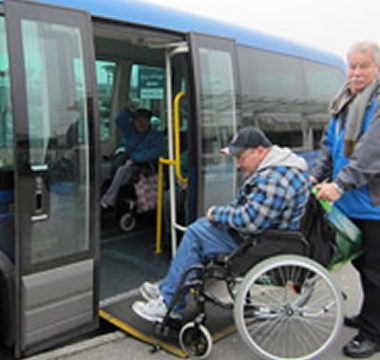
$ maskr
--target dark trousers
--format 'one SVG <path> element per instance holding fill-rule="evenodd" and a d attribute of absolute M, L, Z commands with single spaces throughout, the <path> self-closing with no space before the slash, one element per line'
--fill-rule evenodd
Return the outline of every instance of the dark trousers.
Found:
<path fill-rule="evenodd" d="M 353 262 L 354 267 L 359 271 L 363 293 L 363 301 L 360 313 L 361 323 L 359 334 L 379 344 L 380 344 L 380 220 L 355 220 L 355 222 L 361 230 L 363 234 L 364 246 L 364 254 Z"/>

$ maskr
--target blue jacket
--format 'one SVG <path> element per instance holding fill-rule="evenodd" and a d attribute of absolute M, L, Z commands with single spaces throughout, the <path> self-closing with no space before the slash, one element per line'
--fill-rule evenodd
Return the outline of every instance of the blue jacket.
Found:
<path fill-rule="evenodd" d="M 144 163 L 157 161 L 159 157 L 163 154 L 163 150 L 164 142 L 162 133 L 150 128 L 149 133 L 143 134 L 137 131 L 133 123 L 133 117 L 131 112 L 128 108 L 124 108 L 118 115 L 116 119 L 116 123 L 123 134 L 123 144 L 125 152 L 130 153 L 129 156 L 134 163 Z M 134 145 L 139 142 L 137 146 Z"/>
<path fill-rule="evenodd" d="M 334 117 L 330 122 L 322 142 L 322 155 L 317 161 L 312 171 L 312 175 L 321 181 L 327 178 L 336 182 L 344 191 L 343 196 L 334 204 L 348 216 L 352 218 L 380 220 L 380 117 L 379 98 L 374 98 L 370 103 L 366 110 L 359 140 L 352 155 L 348 158 L 344 155 L 344 138 L 347 116 Z"/>

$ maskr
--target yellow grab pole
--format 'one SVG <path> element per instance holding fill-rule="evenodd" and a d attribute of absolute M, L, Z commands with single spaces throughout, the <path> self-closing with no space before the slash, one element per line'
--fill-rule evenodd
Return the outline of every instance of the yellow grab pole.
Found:
<path fill-rule="evenodd" d="M 181 147 L 180 144 L 180 102 L 181 98 L 186 94 L 184 92 L 180 92 L 175 96 L 174 103 L 174 132 L 175 148 L 174 146 L 175 152 L 175 168 L 176 176 L 179 182 L 183 183 L 187 183 L 188 179 L 183 177 L 181 173 L 180 154 Z"/>

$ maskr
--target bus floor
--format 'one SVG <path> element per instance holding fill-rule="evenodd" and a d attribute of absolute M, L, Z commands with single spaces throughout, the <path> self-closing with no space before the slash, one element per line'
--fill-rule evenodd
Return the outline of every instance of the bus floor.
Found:
<path fill-rule="evenodd" d="M 119 296 L 139 287 L 145 281 L 157 281 L 162 278 L 166 274 L 169 264 L 169 253 L 155 254 L 155 231 L 154 227 L 142 224 L 130 233 L 124 233 L 114 228 L 102 232 L 101 250 L 100 257 L 100 301 L 106 300 L 116 296 Z"/>

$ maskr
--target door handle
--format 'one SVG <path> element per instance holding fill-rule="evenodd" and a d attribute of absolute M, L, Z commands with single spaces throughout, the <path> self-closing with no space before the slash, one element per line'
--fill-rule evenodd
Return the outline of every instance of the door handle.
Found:
<path fill-rule="evenodd" d="M 43 196 L 42 191 L 37 190 L 35 193 L 35 212 L 38 213 L 42 212 L 43 202 Z"/>
<path fill-rule="evenodd" d="M 48 195 L 45 188 L 44 179 L 41 173 L 35 177 L 35 185 L 34 198 L 32 199 L 33 215 L 29 218 L 34 222 L 47 220 L 49 216 L 48 217 L 46 197 Z"/>

